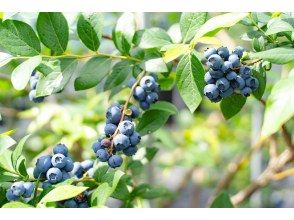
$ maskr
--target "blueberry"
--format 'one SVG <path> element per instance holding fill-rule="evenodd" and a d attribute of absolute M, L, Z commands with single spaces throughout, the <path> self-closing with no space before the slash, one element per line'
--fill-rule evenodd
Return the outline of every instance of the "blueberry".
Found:
<path fill-rule="evenodd" d="M 97 141 L 93 143 L 92 148 L 95 153 L 100 149 L 102 148 L 101 144 L 101 140 L 103 139 L 98 139 Z"/>
<path fill-rule="evenodd" d="M 156 92 L 153 92 L 149 93 L 146 97 L 146 102 L 150 104 L 154 103 L 158 101 L 158 94 Z"/>
<path fill-rule="evenodd" d="M 101 145 L 103 148 L 107 148 L 111 146 L 111 141 L 109 139 L 105 138 L 101 140 Z"/>
<path fill-rule="evenodd" d="M 230 71 L 226 76 L 226 78 L 230 81 L 236 79 L 237 75 L 236 72 L 232 71 Z"/>
<path fill-rule="evenodd" d="M 64 155 L 62 154 L 58 154 L 60 153 L 53 155 L 52 160 L 51 158 L 51 162 L 53 166 L 58 168 L 60 169 L 64 168 L 66 164 L 66 160 Z"/>
<path fill-rule="evenodd" d="M 246 66 L 241 66 L 239 70 L 240 76 L 244 79 L 246 79 L 250 77 L 252 72 L 251 68 L 250 68 Z"/>
<path fill-rule="evenodd" d="M 226 90 L 221 92 L 220 95 L 222 98 L 228 97 L 228 96 L 232 95 L 234 91 L 232 87 L 230 87 Z"/>
<path fill-rule="evenodd" d="M 140 104 L 141 109 L 145 110 L 149 109 L 150 105 L 148 102 L 144 101 L 140 101 L 139 106 Z"/>
<path fill-rule="evenodd" d="M 215 79 L 213 78 L 212 77 L 210 73 L 208 72 L 207 72 L 204 77 L 205 82 L 208 84 L 214 84 L 215 83 Z"/>
<path fill-rule="evenodd" d="M 157 93 L 161 92 L 160 91 L 160 86 L 157 82 L 155 85 L 155 89 L 153 91 Z"/>
<path fill-rule="evenodd" d="M 233 68 L 236 68 L 240 66 L 240 60 L 238 56 L 239 55 L 233 54 L 231 54 L 228 59 L 229 62 L 231 62 Z"/>
<path fill-rule="evenodd" d="M 45 173 L 49 170 L 48 169 L 52 167 L 51 160 L 51 156 L 47 155 L 48 156 L 41 156 L 41 157 L 37 159 L 36 166 L 36 168 L 40 171 L 38 172 Z"/>
<path fill-rule="evenodd" d="M 120 132 L 121 133 L 128 136 L 132 135 L 134 131 L 134 124 L 132 122 L 128 121 L 122 121 L 118 126 L 118 128 Z"/>
<path fill-rule="evenodd" d="M 243 47 L 239 46 L 237 46 L 233 51 L 232 53 L 236 54 L 240 59 L 243 55 L 244 50 L 245 51 Z"/>
<path fill-rule="evenodd" d="M 83 169 L 80 163 L 81 162 L 74 162 L 74 166 L 72 172 L 71 170 L 71 174 L 74 176 L 78 176 L 76 177 L 81 178 L 83 175 Z M 97 153 L 99 151 L 98 149 Z"/>
<path fill-rule="evenodd" d="M 224 76 L 224 73 L 222 71 L 218 70 L 209 69 L 209 72 L 211 76 L 215 79 L 218 79 Z"/>
<path fill-rule="evenodd" d="M 207 65 L 214 70 L 220 70 L 222 68 L 223 62 L 222 58 L 218 55 L 216 54 L 212 54 L 214 55 L 211 55 L 208 59 Z"/>
<path fill-rule="evenodd" d="M 13 195 L 18 196 L 22 196 L 25 192 L 25 188 L 23 184 L 23 182 L 16 182 L 11 186 L 10 190 L 11 188 Z"/>
<path fill-rule="evenodd" d="M 94 162 L 91 160 L 86 160 L 82 162 L 81 161 L 81 165 L 84 170 L 84 171 L 88 171 L 89 169 L 93 167 Z"/>
<path fill-rule="evenodd" d="M 137 132 L 135 132 L 130 136 L 129 140 L 130 138 L 130 144 L 134 146 L 140 143 L 141 137 L 139 133 Z"/>
<path fill-rule="evenodd" d="M 131 146 L 123 150 L 123 153 L 127 156 L 131 156 L 135 155 L 138 150 L 139 149 L 135 146 Z"/>
<path fill-rule="evenodd" d="M 229 61 L 225 61 L 223 65 L 221 70 L 223 71 L 221 72 L 227 73 L 233 69 L 232 63 Z"/>
<path fill-rule="evenodd" d="M 243 78 L 239 76 L 237 76 L 235 80 L 237 83 L 237 89 L 242 90 L 245 86 L 245 82 Z"/>
<path fill-rule="evenodd" d="M 134 119 L 130 116 L 125 115 L 123 120 L 125 121 L 129 121 L 132 122 L 133 120 Z"/>
<path fill-rule="evenodd" d="M 112 124 L 116 124 L 119 123 L 120 120 L 122 115 L 121 110 L 118 106 L 114 106 L 110 107 L 107 111 L 106 115 L 107 119 L 109 119 Z"/>
<path fill-rule="evenodd" d="M 140 112 L 139 108 L 134 105 L 131 105 L 133 106 L 129 106 L 131 107 L 129 108 L 132 112 L 131 116 L 132 118 L 136 118 L 139 117 L 140 113 Z"/>
<path fill-rule="evenodd" d="M 217 50 L 214 48 L 209 48 L 204 52 L 204 56 L 207 60 L 211 55 L 216 54 L 217 54 Z"/>
<path fill-rule="evenodd" d="M 106 149 L 99 149 L 96 153 L 97 158 L 101 161 L 104 162 L 108 161 L 108 160 L 110 156 Z"/>
<path fill-rule="evenodd" d="M 129 79 L 127 83 L 127 85 L 129 88 L 133 88 L 131 87 L 136 83 L 136 79 L 133 77 Z"/>
<path fill-rule="evenodd" d="M 55 167 L 51 168 L 47 171 L 46 176 L 48 181 L 52 184 L 54 184 L 60 182 L 62 179 L 62 174 L 61 170 Z"/>
<path fill-rule="evenodd" d="M 105 125 L 104 129 L 105 135 L 110 136 L 114 134 L 117 128 L 118 127 L 114 124 L 109 123 Z"/>
<path fill-rule="evenodd" d="M 221 91 L 223 91 L 227 90 L 230 86 L 230 85 L 229 81 L 225 78 L 224 77 L 219 79 L 218 79 L 216 83 L 217 88 Z"/>
<path fill-rule="evenodd" d="M 66 200 L 64 203 L 64 207 L 67 208 L 77 208 L 78 206 L 78 205 L 74 199 L 68 199 L 70 200 Z"/>
<path fill-rule="evenodd" d="M 25 193 L 23 195 L 24 198 L 30 198 L 32 195 L 34 191 L 34 183 L 30 182 L 25 182 L 23 185 L 25 189 Z"/>
<path fill-rule="evenodd" d="M 64 181 L 70 178 L 70 174 L 68 172 L 64 171 L 62 171 L 62 181 Z"/>
<path fill-rule="evenodd" d="M 144 89 L 140 86 L 137 86 L 134 91 L 133 96 L 136 100 L 140 101 L 144 101 L 146 98 L 146 93 Z"/>
<path fill-rule="evenodd" d="M 212 100 L 210 101 L 216 103 L 222 100 L 222 97 L 220 95 L 217 97 L 209 100 Z"/>
<path fill-rule="evenodd" d="M 257 89 L 259 85 L 259 84 L 258 80 L 254 77 L 250 77 L 245 80 L 246 86 L 250 87 L 253 91 Z"/>
<path fill-rule="evenodd" d="M 44 173 L 41 172 L 38 167 L 35 167 L 33 173 L 34 178 L 36 179 L 41 178 L 45 178 Z"/>
<path fill-rule="evenodd" d="M 16 201 L 20 199 L 20 196 L 15 196 L 12 191 L 13 190 L 9 189 L 8 190 L 6 193 L 6 197 L 8 201 Z"/>
<path fill-rule="evenodd" d="M 74 166 L 73 160 L 71 158 L 67 157 L 65 157 L 65 163 L 66 163 L 63 169 L 67 172 L 71 172 L 73 170 Z"/>
<path fill-rule="evenodd" d="M 217 49 L 217 52 L 220 57 L 225 60 L 227 60 L 230 54 L 230 53 L 227 47 L 221 47 Z"/>
<path fill-rule="evenodd" d="M 32 101 L 36 103 L 40 103 L 44 101 L 44 97 L 36 97 L 36 90 L 31 90 L 29 93 L 29 97 L 30 101 Z"/>
<path fill-rule="evenodd" d="M 52 186 L 52 184 L 47 180 L 42 183 L 42 188 L 45 189 Z"/>
<path fill-rule="evenodd" d="M 250 96 L 251 92 L 252 94 L 252 89 L 248 87 L 244 87 L 241 91 L 241 94 L 246 97 Z"/>
<path fill-rule="evenodd" d="M 88 208 L 89 207 L 87 202 L 83 202 L 79 204 L 78 203 L 78 208 Z"/>
<path fill-rule="evenodd" d="M 204 89 L 204 95 L 210 99 L 213 99 L 218 97 L 219 95 L 219 91 L 216 85 L 214 84 L 209 84 L 205 86 Z"/>
<path fill-rule="evenodd" d="M 121 157 L 117 155 L 113 155 L 109 158 L 108 163 L 108 165 L 113 168 L 120 167 L 123 161 L 122 157 Z"/>
<path fill-rule="evenodd" d="M 115 136 L 113 140 L 114 145 L 116 150 L 118 151 L 122 150 L 126 148 L 130 145 L 130 141 L 128 137 L 126 135 L 122 134 L 119 134 Z"/>
<path fill-rule="evenodd" d="M 62 144 L 57 144 L 53 149 L 53 153 L 56 154 L 63 154 L 66 158 L 68 155 L 68 147 L 67 149 L 66 145 Z"/>
<path fill-rule="evenodd" d="M 145 91 L 149 92 L 154 90 L 156 85 L 155 79 L 151 76 L 144 76 L 140 81 L 140 85 Z"/>

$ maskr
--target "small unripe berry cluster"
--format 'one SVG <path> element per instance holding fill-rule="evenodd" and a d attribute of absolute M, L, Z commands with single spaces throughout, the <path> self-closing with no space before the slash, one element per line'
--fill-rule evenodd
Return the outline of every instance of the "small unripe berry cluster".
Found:
<path fill-rule="evenodd" d="M 141 109 L 146 110 L 150 108 L 150 105 L 158 101 L 158 94 L 160 90 L 160 86 L 157 82 L 157 76 L 154 74 L 150 74 L 152 75 L 145 76 L 141 79 L 139 84 L 135 89 L 133 95 L 134 98 L 138 101 L 141 108 Z M 128 83 L 128 87 L 132 87 L 135 82 L 135 79 L 131 78 Z"/>
<path fill-rule="evenodd" d="M 72 171 L 71 172 L 72 176 L 76 176 L 76 177 L 80 178 L 87 172 L 90 177 L 94 176 L 93 175 L 93 170 L 94 172 L 93 167 L 94 161 L 90 160 L 85 160 L 81 162 L 74 162 L 74 166 Z"/>
<path fill-rule="evenodd" d="M 136 146 L 141 140 L 140 134 L 135 131 L 135 126 L 132 121 L 140 115 L 140 110 L 134 105 L 125 110 L 122 105 L 116 103 L 109 107 L 106 113 L 106 124 L 104 130 L 106 137 L 98 139 L 92 146 L 94 152 L 99 160 L 103 162 L 108 162 L 109 167 L 115 168 L 121 166 L 123 161 L 122 156 L 115 154 L 122 151 L 126 156 L 131 156 L 135 154 L 138 149 Z"/>
<path fill-rule="evenodd" d="M 89 207 L 88 203 L 87 199 L 88 201 L 88 192 L 84 192 L 77 196 L 77 197 L 60 202 L 60 205 L 64 207 L 65 208 L 87 208 Z"/>
<path fill-rule="evenodd" d="M 222 98 L 228 97 L 234 93 L 234 92 L 239 93 L 246 97 L 250 96 L 251 93 L 257 89 L 259 85 L 259 81 L 254 77 L 252 77 L 252 71 L 250 67 L 241 64 L 240 60 L 243 55 L 244 50 L 242 47 L 238 46 L 230 53 L 227 47 L 221 47 L 217 49 L 213 48 L 210 48 L 205 51 L 204 55 L 207 61 L 207 66 L 209 67 L 209 71 L 206 73 L 204 78 L 207 85 L 204 88 L 204 95 L 209 98 L 213 102 L 218 102 L 222 100 Z"/>
<path fill-rule="evenodd" d="M 21 199 L 22 198 L 30 198 L 33 194 L 35 186 L 34 183 L 30 182 L 16 182 L 14 183 L 13 183 L 6 193 L 6 197 L 8 201 L 16 201 Z"/>
<path fill-rule="evenodd" d="M 39 79 L 39 78 L 38 74 L 34 71 L 31 76 L 30 81 L 30 86 L 31 90 L 29 94 L 29 99 L 35 103 L 39 103 L 43 102 L 45 97 L 36 97 L 36 89 Z"/>
<path fill-rule="evenodd" d="M 46 155 L 47 156 L 42 156 L 37 160 L 36 165 L 33 174 L 35 179 L 39 178 L 46 179 L 46 180 L 43 184 L 43 188 L 45 188 L 51 185 L 51 184 L 55 184 L 70 178 L 70 172 L 73 170 L 74 166 L 73 160 L 69 157 L 68 156 L 68 148 L 63 144 L 57 144 L 53 149 L 54 156 Z"/>

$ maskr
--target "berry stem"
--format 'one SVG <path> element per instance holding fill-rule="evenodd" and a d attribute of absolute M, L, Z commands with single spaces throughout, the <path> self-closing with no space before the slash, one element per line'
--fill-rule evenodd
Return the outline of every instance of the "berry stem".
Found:
<path fill-rule="evenodd" d="M 142 78 L 145 76 L 146 72 L 147 71 L 142 71 L 139 75 L 139 76 L 136 81 L 131 88 L 131 90 L 128 97 L 127 98 L 124 105 L 122 109 L 122 114 L 120 120 L 120 122 L 119 123 L 123 121 L 125 114 L 126 109 L 127 111 L 128 105 L 132 97 L 134 91 L 137 86 Z M 109 139 L 111 140 L 117 135 L 119 131 L 118 127 L 117 127 L 114 133 Z M 113 152 L 113 140 L 111 143 L 111 146 L 109 148 L 109 152 L 111 156 Z"/>

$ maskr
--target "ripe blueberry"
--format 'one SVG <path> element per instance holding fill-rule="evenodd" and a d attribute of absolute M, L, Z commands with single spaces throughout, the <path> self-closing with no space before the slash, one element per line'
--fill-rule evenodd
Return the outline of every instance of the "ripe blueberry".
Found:
<path fill-rule="evenodd" d="M 135 84 L 136 80 L 134 77 L 132 77 L 128 80 L 127 85 L 129 88 L 133 88 L 131 87 Z"/>
<path fill-rule="evenodd" d="M 55 167 L 51 168 L 47 171 L 46 176 L 48 181 L 52 184 L 54 184 L 60 182 L 62 179 L 62 174 L 61 170 Z"/>
<path fill-rule="evenodd" d="M 12 191 L 13 190 L 9 189 L 8 190 L 6 193 L 6 197 L 8 201 L 16 201 L 20 199 L 20 196 L 15 196 Z"/>
<path fill-rule="evenodd" d="M 110 136 L 114 134 L 117 128 L 118 127 L 114 124 L 109 123 L 105 125 L 104 129 L 105 135 Z"/>
<path fill-rule="evenodd" d="M 123 150 L 123 153 L 127 156 L 131 156 L 135 155 L 138 150 L 139 149 L 135 146 L 131 146 Z"/>
<path fill-rule="evenodd" d="M 132 122 L 128 121 L 122 121 L 118 126 L 118 128 L 120 132 L 121 133 L 128 136 L 132 135 L 134 131 L 134 124 Z"/>
<path fill-rule="evenodd" d="M 134 146 L 140 143 L 141 137 L 139 133 L 138 132 L 134 132 L 130 137 L 130 144 Z"/>
<path fill-rule="evenodd" d="M 158 94 L 156 92 L 152 92 L 148 94 L 146 98 L 146 102 L 150 104 L 154 103 L 158 101 Z"/>
<path fill-rule="evenodd" d="M 47 155 L 48 156 L 41 156 L 41 157 L 37 159 L 36 165 L 36 169 L 37 168 L 39 172 L 44 173 L 46 173 L 47 172 L 50 167 L 51 169 L 52 164 L 51 163 L 51 156 Z"/>
<path fill-rule="evenodd" d="M 133 97 L 137 100 L 140 101 L 144 101 L 146 98 L 146 93 L 145 91 L 141 86 L 137 86 L 134 91 Z"/>
<path fill-rule="evenodd" d="M 15 182 L 11 187 L 11 188 L 13 195 L 18 196 L 22 196 L 25 192 L 25 188 L 23 184 L 23 182 Z"/>
<path fill-rule="evenodd" d="M 241 91 L 241 94 L 246 97 L 250 96 L 251 92 L 252 94 L 252 89 L 248 87 L 244 87 Z"/>
<path fill-rule="evenodd" d="M 117 106 L 114 106 L 110 107 L 107 111 L 106 116 L 112 124 L 116 124 L 119 123 L 121 116 L 121 109 Z"/>
<path fill-rule="evenodd" d="M 231 54 L 228 59 L 229 62 L 231 62 L 233 68 L 236 68 L 240 66 L 240 60 L 237 54 Z"/>
<path fill-rule="evenodd" d="M 204 52 L 204 56 L 207 60 L 211 55 L 216 54 L 217 54 L 217 50 L 214 48 L 209 48 Z"/>
<path fill-rule="evenodd" d="M 103 139 L 98 139 L 97 141 L 93 143 L 92 148 L 95 153 L 100 149 L 102 148 L 101 144 L 101 140 Z"/>
<path fill-rule="evenodd" d="M 140 85 L 145 91 L 149 92 L 154 90 L 156 85 L 155 79 L 151 76 L 144 76 L 140 81 Z"/>
<path fill-rule="evenodd" d="M 241 66 L 239 70 L 240 76 L 244 79 L 246 79 L 250 77 L 252 72 L 251 70 L 252 69 L 246 66 Z"/>
<path fill-rule="evenodd" d="M 108 165 L 113 168 L 120 167 L 123 161 L 122 157 L 121 157 L 117 155 L 113 155 L 109 158 L 108 163 Z"/>
<path fill-rule="evenodd" d="M 250 87 L 252 90 L 256 90 L 258 88 L 259 84 L 258 80 L 257 79 L 253 77 L 250 77 L 245 80 L 246 86 Z"/>
<path fill-rule="evenodd" d="M 221 70 L 223 71 L 221 72 L 227 73 L 233 69 L 232 63 L 229 61 L 225 61 L 223 65 Z"/>
<path fill-rule="evenodd" d="M 66 160 L 64 155 L 62 154 L 58 154 L 60 153 L 53 155 L 52 160 L 51 158 L 51 162 L 53 166 L 58 168 L 60 169 L 64 168 L 66 164 Z"/>
<path fill-rule="evenodd" d="M 223 60 L 222 59 L 219 55 L 215 54 L 214 54 L 212 55 L 208 58 L 208 60 L 207 65 L 214 70 L 220 70 L 223 64 Z"/>
<path fill-rule="evenodd" d="M 99 149 L 96 153 L 97 158 L 101 161 L 104 162 L 108 161 L 108 160 L 110 156 L 106 149 Z"/>
<path fill-rule="evenodd" d="M 219 95 L 219 91 L 216 85 L 214 84 L 209 84 L 205 86 L 204 89 L 204 95 L 210 99 L 214 99 L 218 97 Z"/>
<path fill-rule="evenodd" d="M 236 72 L 232 71 L 230 71 L 226 76 L 226 78 L 230 81 L 236 79 L 237 75 Z"/>
<path fill-rule="evenodd" d="M 122 134 L 119 134 L 115 136 L 113 140 L 114 145 L 116 150 L 118 151 L 122 150 L 126 148 L 130 145 L 130 141 L 128 137 L 126 135 Z"/>
<path fill-rule="evenodd" d="M 140 114 L 140 112 L 139 108 L 134 105 L 132 105 L 132 107 L 131 105 L 129 109 L 132 111 L 131 117 L 133 118 L 137 118 Z"/>
<path fill-rule="evenodd" d="M 66 200 L 64 203 L 64 207 L 67 208 L 77 208 L 78 206 L 78 205 L 74 199 L 68 199 L 70 200 Z"/>
<path fill-rule="evenodd" d="M 63 169 L 67 172 L 71 172 L 72 171 L 74 166 L 73 161 L 71 158 L 67 157 L 65 157 L 65 163 L 66 163 Z"/>
<path fill-rule="evenodd" d="M 84 171 L 88 171 L 89 169 L 93 167 L 94 162 L 91 160 L 86 160 L 82 162 L 81 161 L 81 165 L 84 170 Z"/>
<path fill-rule="evenodd" d="M 230 86 L 230 85 L 229 81 L 225 78 L 224 77 L 219 79 L 218 79 L 216 83 L 217 88 L 221 91 L 223 91 L 227 90 Z"/>
<path fill-rule="evenodd" d="M 25 193 L 23 195 L 24 198 L 28 198 L 31 197 L 32 193 L 33 195 L 34 189 L 34 183 L 30 182 L 25 182 L 23 185 L 25 189 Z"/>
<path fill-rule="evenodd" d="M 78 176 L 76 177 L 81 178 L 83 175 L 83 169 L 80 163 L 81 162 L 74 162 L 74 166 L 72 172 L 71 170 L 71 174 L 74 176 Z"/>
<path fill-rule="evenodd" d="M 221 47 L 217 49 L 217 52 L 220 57 L 225 60 L 227 60 L 230 54 L 230 53 L 227 47 Z"/>
<path fill-rule="evenodd" d="M 222 71 L 218 70 L 209 69 L 209 72 L 211 76 L 215 79 L 218 79 L 224 76 L 224 73 Z"/>
<path fill-rule="evenodd" d="M 232 87 L 230 87 L 226 90 L 221 92 L 220 95 L 222 98 L 228 97 L 228 96 L 232 95 L 234 91 Z"/>
<path fill-rule="evenodd" d="M 214 84 L 215 83 L 215 79 L 213 78 L 212 77 L 210 73 L 208 72 L 207 72 L 204 77 L 205 82 L 208 84 Z"/>
<path fill-rule="evenodd" d="M 237 46 L 233 51 L 232 53 L 237 54 L 238 57 L 241 58 L 243 56 L 244 48 L 240 46 Z"/>
<path fill-rule="evenodd" d="M 66 158 L 68 155 L 68 147 L 67 149 L 66 145 L 62 144 L 57 144 L 53 149 L 53 153 L 56 154 L 63 154 Z"/>
<path fill-rule="evenodd" d="M 149 109 L 150 105 L 148 102 L 144 101 L 140 101 L 140 103 L 139 104 L 142 109 L 145 110 Z"/>

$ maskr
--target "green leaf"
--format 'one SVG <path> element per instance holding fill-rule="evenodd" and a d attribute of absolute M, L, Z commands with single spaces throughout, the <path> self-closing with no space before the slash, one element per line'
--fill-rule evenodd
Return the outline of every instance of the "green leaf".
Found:
<path fill-rule="evenodd" d="M 13 56 L 12 56 L 9 54 L 4 53 L 0 52 L 0 68 L 4 66 L 10 62 L 12 59 L 13 61 Z"/>
<path fill-rule="evenodd" d="M 134 63 L 130 61 L 125 60 L 119 62 L 114 65 L 111 73 L 107 78 L 105 83 L 104 86 L 104 91 L 109 90 L 113 88 L 122 84 L 129 75 L 130 74 L 132 73 L 133 69 Z"/>
<path fill-rule="evenodd" d="M 284 21 L 279 18 L 275 18 L 268 23 L 267 28 L 268 28 L 266 32 L 265 33 L 266 35 L 270 35 L 275 34 L 282 32 L 293 32 L 294 30 L 294 29 L 291 24 L 287 23 L 289 22 Z"/>
<path fill-rule="evenodd" d="M 140 197 L 146 199 L 153 199 L 161 197 L 165 197 L 169 195 L 170 195 L 170 193 L 166 188 L 162 187 L 155 187 L 148 184 L 141 184 L 134 189 L 132 193 L 134 197 Z"/>
<path fill-rule="evenodd" d="M 50 73 L 46 76 L 41 78 L 38 83 L 37 85 L 36 92 L 37 97 L 40 96 L 46 96 L 62 91 L 65 86 L 69 81 L 74 72 L 77 65 L 77 60 L 73 59 L 60 59 L 59 61 L 59 65 Z"/>
<path fill-rule="evenodd" d="M 151 59 L 146 61 L 142 64 L 142 68 L 149 72 L 168 72 L 168 69 L 163 59 L 161 58 L 154 58 L 156 59 Z"/>
<path fill-rule="evenodd" d="M 241 20 L 249 14 L 247 13 L 226 13 L 221 15 L 213 17 L 210 19 L 203 25 L 199 28 L 196 34 L 191 42 L 191 44 L 195 44 L 199 38 L 213 32 L 214 34 L 218 32 L 220 30 L 224 28 L 227 28 L 232 26 L 239 22 Z"/>
<path fill-rule="evenodd" d="M 202 99 L 203 93 L 203 89 L 205 84 L 204 81 L 204 70 L 202 65 L 194 53 L 190 53 L 192 54 L 187 54 L 183 56 L 178 64 L 176 72 L 177 73 L 176 77 L 176 81 L 179 92 L 185 103 L 192 113 L 193 112 L 194 112 L 199 105 Z"/>
<path fill-rule="evenodd" d="M 111 58 L 105 57 L 93 57 L 86 63 L 84 65 L 80 72 L 79 76 L 75 79 L 75 83 L 74 83 L 76 92 L 77 90 L 83 90 L 91 88 L 95 86 L 102 81 L 109 72 L 111 68 Z"/>
<path fill-rule="evenodd" d="M 267 61 L 278 64 L 285 64 L 294 61 L 294 49 L 292 48 L 288 48 L 278 47 L 280 48 L 275 48 L 260 52 L 251 54 L 250 57 L 253 58 L 260 58 Z"/>
<path fill-rule="evenodd" d="M 69 185 L 61 185 L 59 186 L 58 186 L 52 190 L 41 199 L 37 206 L 39 207 L 43 207 L 49 202 L 54 202 L 66 200 L 77 196 L 88 189 L 88 187 L 77 186 Z"/>
<path fill-rule="evenodd" d="M 290 76 L 282 79 L 276 83 L 272 89 L 267 101 L 265 111 L 264 120 L 261 133 L 261 138 L 264 139 L 268 137 L 272 134 L 278 131 L 282 125 L 292 118 L 294 114 L 294 104 L 293 100 L 294 94 L 294 76 Z"/>
<path fill-rule="evenodd" d="M 30 79 L 31 75 L 33 71 L 42 61 L 42 60 L 41 56 L 36 56 L 30 58 L 19 65 L 14 69 L 11 75 L 11 79 L 13 87 L 17 90 L 23 90 L 26 86 Z"/>
<path fill-rule="evenodd" d="M 160 85 L 161 91 L 167 91 L 171 90 L 174 86 L 175 84 L 176 74 L 175 72 L 171 72 L 168 76 L 169 77 L 159 77 L 158 82 Z"/>
<path fill-rule="evenodd" d="M 96 169 L 94 175 L 94 179 L 98 182 L 100 183 L 101 182 L 103 177 L 107 172 L 109 168 L 109 166 L 108 165 L 104 165 L 100 164 L 100 166 L 96 168 L 94 169 Z"/>
<path fill-rule="evenodd" d="M 121 178 L 124 174 L 122 171 L 118 170 L 114 173 L 110 186 L 107 182 L 106 184 L 106 182 L 98 186 L 96 190 L 92 193 L 91 200 L 91 204 L 92 206 L 101 207 L 105 204 L 107 200 L 115 190 Z"/>
<path fill-rule="evenodd" d="M 166 45 L 171 44 L 172 42 L 171 38 L 169 36 L 166 31 L 160 28 L 152 28 L 145 30 L 142 34 L 141 39 L 139 45 L 140 48 L 146 49 L 153 48 L 162 47 Z"/>
<path fill-rule="evenodd" d="M 168 46 L 165 51 L 163 57 L 164 61 L 167 63 L 173 60 L 174 60 L 180 56 L 188 52 L 189 48 L 189 45 L 185 44 L 171 44 L 173 45 L 168 45 Z"/>
<path fill-rule="evenodd" d="M 221 101 L 220 106 L 222 113 L 225 119 L 227 120 L 231 118 L 237 114 L 242 108 L 246 102 L 246 98 L 240 94 L 232 93 L 234 94 L 230 96 L 225 98 Z"/>
<path fill-rule="evenodd" d="M 3 205 L 2 208 L 34 208 L 34 207 L 28 204 L 27 204 L 20 202 L 16 201 L 14 202 L 10 202 Z"/>
<path fill-rule="evenodd" d="M 253 94 L 256 99 L 261 100 L 262 97 L 264 93 L 266 86 L 266 71 L 262 67 L 257 70 L 253 70 L 253 76 L 258 79 L 259 83 L 259 85 L 258 89 L 253 92 Z"/>
<path fill-rule="evenodd" d="M 37 19 L 37 26 L 36 24 L 38 34 L 42 43 L 56 54 L 61 54 L 65 52 L 67 47 L 67 45 L 69 38 L 69 29 L 66 18 L 65 18 L 63 14 L 59 12 L 40 12 Z"/>
<path fill-rule="evenodd" d="M 171 114 L 171 115 L 179 113 L 178 112 L 178 111 L 176 107 L 177 106 L 175 106 L 169 102 L 165 101 L 159 101 L 151 105 L 149 109 L 147 110 L 158 110 L 167 112 Z"/>
<path fill-rule="evenodd" d="M 148 134 L 157 130 L 164 125 L 167 121 L 170 115 L 176 114 L 177 112 L 176 107 L 175 107 L 171 104 L 167 102 L 158 102 L 150 106 L 150 110 L 145 111 L 140 119 L 138 124 L 137 126 L 137 130 L 142 136 Z"/>
<path fill-rule="evenodd" d="M 132 40 L 136 30 L 136 25 L 135 18 L 133 13 L 123 13 L 123 15 L 118 19 L 117 23 L 113 32 L 113 40 L 117 49 L 122 53 L 124 54 L 128 54 L 131 47 Z"/>
<path fill-rule="evenodd" d="M 26 135 L 28 136 L 23 137 L 19 142 L 13 152 L 11 158 L 12 163 L 14 168 L 16 169 L 17 167 L 17 161 L 20 157 L 22 154 L 23 148 L 25 143 L 30 136 L 31 135 Z"/>
<path fill-rule="evenodd" d="M 6 50 L 11 53 L 16 55 L 27 56 L 35 56 L 39 54 L 40 54 L 41 49 L 40 44 L 40 42 L 32 28 L 27 24 L 23 22 L 15 20 L 5 20 L 4 22 L 0 23 L 0 45 Z"/>
<path fill-rule="evenodd" d="M 89 15 L 83 13 L 80 16 L 77 23 L 77 29 L 78 35 L 81 40 L 86 46 L 88 48 L 93 51 L 97 51 L 100 45 L 101 40 L 102 36 L 103 24 L 103 18 L 101 13 L 93 13 Z"/>
<path fill-rule="evenodd" d="M 15 168 L 18 173 L 22 176 L 24 177 L 28 177 L 27 169 L 26 164 L 26 160 L 24 156 L 20 156 L 17 160 L 16 168 Z"/>
<path fill-rule="evenodd" d="M 16 142 L 16 141 L 9 136 L 7 135 L 0 135 L 0 155 L 7 149 L 17 143 Z"/>
<path fill-rule="evenodd" d="M 7 171 L 11 173 L 15 173 L 11 158 L 12 158 L 12 151 L 8 150 L 5 150 L 0 156 L 0 167 L 1 167 Z"/>
<path fill-rule="evenodd" d="M 232 203 L 228 194 L 229 193 L 223 192 L 221 193 L 215 198 L 210 207 L 213 208 L 234 208 L 233 204 Z"/>
<path fill-rule="evenodd" d="M 154 158 L 157 153 L 159 149 L 155 147 L 147 147 L 146 149 L 146 153 L 145 157 L 146 157 L 148 161 L 150 161 Z"/>
<path fill-rule="evenodd" d="M 183 43 L 187 42 L 187 41 L 191 40 L 196 33 L 199 28 L 204 24 L 207 19 L 207 17 L 208 13 L 204 12 L 196 12 L 192 13 L 191 12 L 187 13 L 182 13 L 180 21 L 180 27 L 182 35 Z"/>

